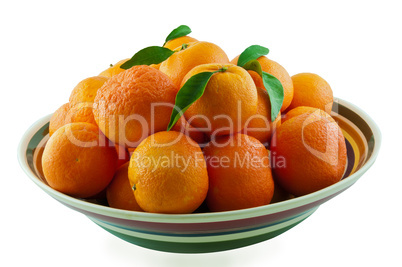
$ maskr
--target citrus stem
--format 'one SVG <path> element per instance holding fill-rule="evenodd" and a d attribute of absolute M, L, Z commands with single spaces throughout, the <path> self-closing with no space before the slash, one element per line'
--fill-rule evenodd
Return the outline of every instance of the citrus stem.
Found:
<path fill-rule="evenodd" d="M 182 50 L 185 50 L 189 45 L 187 43 L 183 43 L 185 44 L 182 44 L 180 52 Z"/>
<path fill-rule="evenodd" d="M 214 73 L 219 72 L 224 72 L 229 68 L 227 66 L 223 66 L 223 67 L 214 72 Z"/>

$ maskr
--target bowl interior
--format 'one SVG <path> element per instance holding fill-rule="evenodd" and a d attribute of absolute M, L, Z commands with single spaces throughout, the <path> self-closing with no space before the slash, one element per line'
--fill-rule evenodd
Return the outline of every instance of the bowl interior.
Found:
<path fill-rule="evenodd" d="M 49 119 L 51 115 L 46 116 L 34 124 L 26 133 L 20 144 L 19 153 L 20 164 L 31 179 L 45 191 L 53 197 L 65 204 L 105 215 L 123 218 L 136 218 L 147 221 L 171 221 L 182 220 L 198 222 L 200 221 L 216 221 L 229 220 L 235 218 L 245 218 L 258 215 L 278 212 L 308 204 L 321 199 L 328 197 L 344 190 L 355 182 L 373 163 L 377 155 L 381 139 L 380 131 L 374 122 L 362 111 L 352 104 L 337 98 L 334 103 L 333 110 L 331 114 L 341 128 L 345 137 L 347 148 L 347 157 L 348 161 L 342 181 L 334 185 L 311 194 L 295 198 L 286 194 L 277 196 L 275 202 L 265 206 L 242 210 L 216 213 L 198 213 L 182 215 L 152 214 L 141 212 L 126 211 L 110 208 L 104 200 L 100 199 L 76 199 L 56 191 L 49 187 L 44 177 L 41 162 L 42 154 L 46 143 L 49 137 L 48 132 Z"/>

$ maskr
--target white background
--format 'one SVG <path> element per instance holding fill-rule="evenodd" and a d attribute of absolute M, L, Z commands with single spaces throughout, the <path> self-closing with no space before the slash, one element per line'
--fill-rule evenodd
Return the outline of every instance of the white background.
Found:
<path fill-rule="evenodd" d="M 401 79 L 402 65 L 401 16 L 398 1 L 286 1 L 137 1 L 38 1 L 2 1 L 0 5 L 0 35 L 1 139 L 3 143 L 1 153 L 1 203 L 0 266 L 7 266 L 205 266 L 357 266 L 401 266 L 401 171 Z M 181 24 L 189 25 L 195 38 L 216 43 L 232 58 L 249 45 L 260 44 L 270 48 L 269 57 L 283 65 L 291 75 L 301 72 L 314 72 L 325 78 L 331 85 L 335 96 L 350 101 L 364 110 L 377 122 L 383 133 L 382 148 L 375 164 L 358 182 L 345 192 L 323 205 L 308 219 L 296 227 L 274 239 L 244 248 L 211 254 L 186 255 L 158 252 L 135 246 L 117 238 L 98 227 L 84 216 L 65 207 L 41 191 L 23 172 L 17 162 L 17 145 L 25 130 L 38 119 L 52 112 L 67 101 L 73 87 L 84 78 L 98 74 L 110 64 L 131 56 L 140 49 L 152 45 L 162 45 L 165 37 L 171 30 Z"/>

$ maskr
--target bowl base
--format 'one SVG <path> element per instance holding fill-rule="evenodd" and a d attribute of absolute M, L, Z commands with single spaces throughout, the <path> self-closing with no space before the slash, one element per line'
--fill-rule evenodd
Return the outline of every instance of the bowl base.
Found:
<path fill-rule="evenodd" d="M 115 229 L 110 225 L 89 217 L 93 222 L 105 230 L 119 238 L 130 243 L 146 248 L 159 251 L 177 253 L 206 253 L 224 251 L 243 247 L 262 242 L 273 238 L 287 231 L 303 221 L 316 211 L 318 207 L 314 207 L 314 208 L 287 222 L 282 222 L 276 225 L 277 230 L 270 230 L 264 233 L 264 229 L 253 230 L 262 232 L 261 234 L 237 239 L 225 240 L 221 240 L 217 239 L 212 241 L 202 242 L 175 242 L 173 237 L 168 241 L 152 239 L 148 237 L 146 238 L 142 238 L 138 236 L 133 236 L 134 231 L 122 231 L 119 229 Z"/>

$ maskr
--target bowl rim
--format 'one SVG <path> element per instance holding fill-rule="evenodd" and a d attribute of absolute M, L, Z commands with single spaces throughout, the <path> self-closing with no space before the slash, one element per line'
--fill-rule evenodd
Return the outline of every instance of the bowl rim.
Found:
<path fill-rule="evenodd" d="M 284 201 L 247 209 L 219 212 L 198 213 L 186 214 L 169 214 L 151 213 L 123 210 L 97 204 L 89 202 L 69 196 L 55 190 L 41 181 L 29 166 L 26 154 L 27 149 L 32 137 L 49 121 L 52 113 L 39 119 L 30 126 L 23 135 L 18 146 L 18 160 L 21 167 L 31 180 L 43 190 L 58 201 L 65 203 L 73 207 L 106 216 L 123 219 L 148 222 L 165 223 L 194 223 L 215 222 L 244 219 L 272 214 L 300 207 L 314 202 L 334 194 L 350 186 L 373 165 L 378 155 L 381 144 L 381 133 L 379 128 L 369 115 L 355 105 L 347 101 L 337 98 L 333 100 L 357 114 L 365 121 L 372 131 L 374 139 L 374 143 L 373 152 L 360 169 L 346 178 L 330 186 L 315 192 L 302 196 Z"/>

